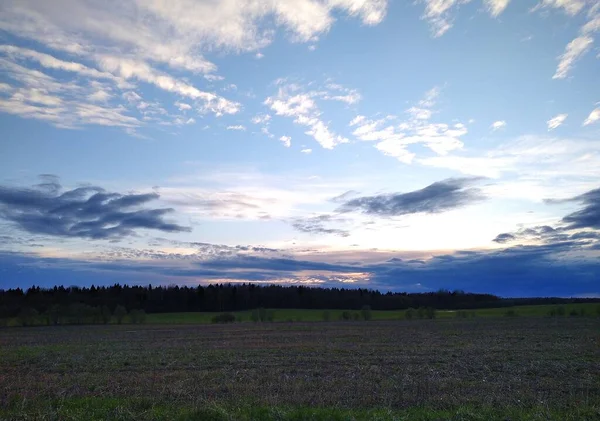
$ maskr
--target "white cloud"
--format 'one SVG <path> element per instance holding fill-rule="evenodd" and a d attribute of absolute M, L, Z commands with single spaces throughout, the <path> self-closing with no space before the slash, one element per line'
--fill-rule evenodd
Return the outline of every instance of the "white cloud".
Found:
<path fill-rule="evenodd" d="M 127 114 L 131 111 L 121 104 L 102 104 L 110 98 L 109 88 L 94 80 L 90 83 L 77 79 L 66 81 L 60 81 L 38 70 L 29 69 L 6 58 L 0 58 L 0 69 L 6 77 L 6 82 L 2 86 L 2 90 L 6 95 L 0 98 L 0 111 L 22 117 L 43 120 L 57 127 L 70 129 L 90 124 L 124 128 L 131 133 L 133 129 L 141 126 L 142 122 L 135 117 Z"/>
<path fill-rule="evenodd" d="M 259 124 L 266 123 L 271 120 L 271 116 L 268 114 L 260 114 L 255 116 L 254 116 L 251 121 L 255 124 Z"/>
<path fill-rule="evenodd" d="M 308 154 L 312 153 L 312 149 L 308 148 L 304 149 L 303 150 L 302 148 L 301 153 Z"/>
<path fill-rule="evenodd" d="M 158 72 L 144 62 L 131 59 L 125 59 L 115 56 L 104 55 L 96 58 L 100 66 L 107 71 L 118 74 L 125 79 L 135 78 L 142 81 L 152 84 L 166 91 L 171 92 L 199 101 L 199 110 L 204 111 L 210 111 L 214 113 L 218 116 L 225 114 L 236 114 L 240 109 L 240 104 L 228 100 L 213 93 L 206 92 L 202 91 L 191 85 L 173 78 L 166 74 Z"/>
<path fill-rule="evenodd" d="M 283 142 L 284 146 L 289 147 L 291 146 L 291 137 L 289 136 L 281 136 L 280 139 Z"/>
<path fill-rule="evenodd" d="M 427 20 L 431 26 L 433 36 L 437 37 L 441 36 L 453 26 L 453 15 L 462 4 L 468 3 L 472 0 L 419 0 L 426 5 L 423 18 Z M 507 6 L 510 0 L 483 0 L 485 7 L 492 17 L 496 17 L 500 15 Z"/>
<path fill-rule="evenodd" d="M 560 61 L 553 77 L 553 79 L 561 79 L 566 77 L 576 61 L 590 49 L 593 42 L 593 38 L 589 36 L 580 36 L 571 41 L 567 46 L 564 53 L 560 57 Z"/>
<path fill-rule="evenodd" d="M 280 116 L 293 117 L 296 124 L 307 126 L 308 128 L 305 134 L 312 136 L 324 149 L 332 149 L 338 144 L 348 142 L 348 139 L 331 131 L 325 122 L 320 119 L 321 113 L 317 105 L 315 100 L 319 98 L 326 99 L 332 99 L 327 97 L 330 91 L 314 91 L 302 92 L 302 88 L 298 84 L 289 83 L 286 85 L 281 85 L 286 82 L 282 80 L 276 82 L 279 86 L 277 94 L 266 99 L 263 103 L 270 107 L 275 114 Z"/>
<path fill-rule="evenodd" d="M 96 90 L 96 91 L 89 95 L 88 94 L 88 99 L 93 102 L 105 102 L 109 100 L 112 96 L 110 93 L 105 90 L 99 89 Z"/>
<path fill-rule="evenodd" d="M 181 111 L 186 111 L 192 109 L 192 106 L 186 103 L 184 103 L 177 101 L 176 103 L 175 101 L 175 106 Z"/>
<path fill-rule="evenodd" d="M 242 125 L 230 125 L 232 126 L 227 126 L 227 130 L 240 131 L 245 131 L 246 129 L 246 127 Z"/>
<path fill-rule="evenodd" d="M 494 132 L 503 128 L 507 125 L 506 121 L 502 120 L 498 120 L 498 121 L 493 122 L 490 127 Z"/>
<path fill-rule="evenodd" d="M 465 125 L 461 123 L 450 125 L 443 123 L 433 123 L 429 122 L 433 114 L 433 108 L 441 91 L 437 87 L 426 92 L 423 99 L 418 102 L 418 106 L 411 107 L 405 111 L 410 117 L 408 121 L 403 121 L 398 124 L 391 124 L 389 120 L 395 120 L 394 115 L 374 120 L 370 120 L 360 115 L 355 117 L 350 123 L 350 127 L 355 127 L 353 134 L 358 140 L 379 142 L 374 146 L 386 155 L 395 157 L 403 163 L 410 164 L 416 155 L 407 149 L 411 144 L 422 144 L 439 155 L 445 155 L 453 150 L 463 148 L 463 142 L 459 139 L 468 133 Z"/>
<path fill-rule="evenodd" d="M 573 16 L 579 13 L 585 6 L 585 0 L 541 0 L 539 4 L 533 8 L 534 11 L 541 8 L 561 8 L 569 15 Z"/>
<path fill-rule="evenodd" d="M 358 115 L 350 121 L 349 126 L 351 127 L 361 123 L 364 121 L 366 117 L 362 115 Z"/>
<path fill-rule="evenodd" d="M 0 10 L 0 29 L 41 42 L 53 48 L 80 54 L 84 54 L 102 47 L 121 50 L 124 56 L 134 53 L 139 59 L 165 63 L 171 67 L 206 73 L 213 72 L 217 67 L 205 59 L 200 52 L 217 49 L 232 51 L 254 51 L 272 43 L 274 30 L 280 27 L 290 34 L 293 41 L 316 41 L 320 35 L 328 31 L 335 21 L 334 14 L 344 13 L 358 18 L 366 25 L 376 25 L 386 16 L 387 0 L 318 0 L 270 1 L 239 0 L 223 2 L 184 0 L 163 1 L 126 0 L 115 3 L 87 1 L 63 1 L 60 8 L 43 2 L 22 0 L 2 3 Z"/>
<path fill-rule="evenodd" d="M 589 115 L 586 119 L 583 124 L 584 126 L 595 123 L 600 120 L 600 108 L 595 108 Z"/>
<path fill-rule="evenodd" d="M 552 137 L 528 136 L 522 136 L 497 148 L 479 155 L 474 154 L 461 156 L 451 155 L 419 159 L 419 163 L 428 166 L 451 169 L 464 174 L 497 178 L 507 173 L 516 174 L 521 181 L 532 180 L 550 187 L 556 183 L 568 183 L 574 180 L 583 180 L 587 179 L 595 182 L 600 175 L 600 156 L 598 152 L 600 145 L 597 141 L 591 141 L 587 139 L 568 139 Z"/>
<path fill-rule="evenodd" d="M 548 131 L 552 130 L 557 128 L 564 123 L 564 122 L 568 116 L 568 114 L 560 114 L 556 116 L 547 121 Z"/>
<path fill-rule="evenodd" d="M 510 1 L 511 0 L 484 0 L 484 3 L 491 16 L 496 17 L 500 15 L 505 9 L 508 5 Z"/>
<path fill-rule="evenodd" d="M 579 36 L 572 40 L 566 47 L 564 52 L 559 58 L 560 60 L 553 78 L 556 79 L 561 79 L 566 77 L 573 67 L 575 62 L 578 60 L 590 50 L 594 41 L 592 35 L 600 30 L 600 7 L 597 5 L 589 9 L 588 15 L 589 19 L 581 28 L 579 32 Z M 544 1 L 550 5 L 547 6 L 556 7 L 563 7 L 568 14 L 575 15 L 585 6 L 585 2 L 581 1 L 565 0 Z"/>
<path fill-rule="evenodd" d="M 255 55 L 256 60 L 257 59 L 261 59 L 264 58 L 264 54 L 259 52 L 258 51 Z"/>

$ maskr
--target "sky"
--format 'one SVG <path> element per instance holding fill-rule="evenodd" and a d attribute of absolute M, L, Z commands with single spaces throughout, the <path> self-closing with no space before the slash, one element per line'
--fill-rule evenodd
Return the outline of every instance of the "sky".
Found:
<path fill-rule="evenodd" d="M 60 0 L 52 1 L 0 1 L 0 289 L 31 286 L 136 284 L 179 285 L 246 282 L 424 292 L 446 288 L 511 296 L 600 296 L 600 4 L 595 0 L 168 0 Z"/>

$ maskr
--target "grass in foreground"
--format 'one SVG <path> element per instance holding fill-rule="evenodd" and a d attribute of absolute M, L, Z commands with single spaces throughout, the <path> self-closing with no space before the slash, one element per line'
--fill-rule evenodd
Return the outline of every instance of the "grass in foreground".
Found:
<path fill-rule="evenodd" d="M 16 402 L 11 406 L 0 410 L 0 419 L 21 420 L 32 420 L 97 421 L 104 420 L 120 421 L 131 420 L 196 421 L 252 421 L 256 420 L 275 421 L 439 421 L 520 421 L 592 421 L 600 418 L 600 409 L 592 406 L 579 406 L 565 410 L 554 411 L 542 406 L 534 408 L 507 407 L 499 408 L 475 408 L 466 406 L 452 409 L 438 410 L 423 408 L 393 409 L 357 409 L 293 407 L 265 407 L 249 405 L 241 406 L 222 406 L 217 403 L 208 402 L 193 406 L 183 406 L 171 404 L 158 404 L 147 399 L 115 399 L 85 398 L 61 400 L 37 405 L 31 403 L 23 405 Z"/>

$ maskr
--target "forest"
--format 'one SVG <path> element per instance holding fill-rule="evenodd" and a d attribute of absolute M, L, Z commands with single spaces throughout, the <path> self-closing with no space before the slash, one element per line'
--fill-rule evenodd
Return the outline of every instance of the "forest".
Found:
<path fill-rule="evenodd" d="M 201 312 L 228 312 L 250 310 L 258 308 L 285 309 L 360 309 L 366 306 L 374 310 L 396 310 L 426 307 L 437 309 L 473 309 L 507 307 L 516 305 L 576 303 L 581 302 L 600 301 L 596 299 L 534 298 L 502 298 L 494 295 L 444 290 L 425 293 L 385 292 L 370 289 L 334 288 L 245 284 L 218 284 L 191 286 L 132 286 L 116 284 L 110 286 L 72 287 L 56 286 L 52 288 L 32 287 L 26 290 L 20 289 L 0 290 L 0 318 L 16 317 L 23 311 L 47 316 L 56 320 L 66 317 L 75 317 L 79 314 L 96 317 L 100 322 L 104 314 L 113 314 L 120 311 L 152 313 Z"/>

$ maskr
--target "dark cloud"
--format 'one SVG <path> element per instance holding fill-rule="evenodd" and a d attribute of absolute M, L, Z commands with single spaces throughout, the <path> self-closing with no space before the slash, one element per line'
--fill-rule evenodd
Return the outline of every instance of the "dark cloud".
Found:
<path fill-rule="evenodd" d="M 292 223 L 292 227 L 297 230 L 302 232 L 314 234 L 330 234 L 343 237 L 347 237 L 350 235 L 349 231 L 338 229 L 325 227 L 324 223 L 342 222 L 342 219 L 336 218 L 330 215 L 320 215 L 315 217 L 305 218 L 297 218 Z"/>
<path fill-rule="evenodd" d="M 532 241 L 550 244 L 575 241 L 587 246 L 594 245 L 600 240 L 600 232 L 595 230 L 600 230 L 600 189 L 595 189 L 583 194 L 572 198 L 559 200 L 549 199 L 545 200 L 546 203 L 551 204 L 570 202 L 576 202 L 584 205 L 581 209 L 569 214 L 562 218 L 562 225 L 556 227 L 552 227 L 547 225 L 521 229 L 511 233 L 503 233 L 498 235 L 493 241 L 500 243 L 505 243 L 521 241 Z M 583 229 L 591 229 L 591 231 L 579 231 Z"/>
<path fill-rule="evenodd" d="M 572 296 L 582 294 L 600 294 L 600 260 L 595 256 L 586 256 L 566 252 L 580 249 L 576 241 L 536 246 L 517 246 L 502 250 L 461 252 L 437 256 L 431 259 L 403 261 L 398 258 L 372 264 L 363 262 L 331 263 L 307 259 L 275 258 L 252 256 L 213 257 L 200 261 L 190 260 L 188 256 L 174 255 L 160 260 L 154 253 L 146 254 L 142 260 L 82 260 L 38 257 L 33 254 L 0 252 L 0 288 L 27 287 L 33 284 L 52 286 L 56 284 L 105 285 L 120 282 L 147 284 L 228 282 L 227 280 L 270 283 L 284 279 L 288 282 L 307 282 L 306 272 L 312 272 L 308 279 L 326 287 L 339 287 L 342 281 L 345 287 L 367 287 L 387 291 L 434 291 L 441 288 L 498 294 L 502 296 Z M 363 273 L 368 276 L 356 277 L 355 273 Z M 320 260 L 327 256 L 320 254 Z"/>
<path fill-rule="evenodd" d="M 360 211 L 366 214 L 388 217 L 419 213 L 438 213 L 465 206 L 485 198 L 479 188 L 467 187 L 482 178 L 453 178 L 434 183 L 422 189 L 406 193 L 396 193 L 359 197 L 345 202 L 337 211 L 344 212 Z"/>
<path fill-rule="evenodd" d="M 572 201 L 584 204 L 583 208 L 564 217 L 562 221 L 569 225 L 566 227 L 570 229 L 587 228 L 600 229 L 600 188 L 598 188 L 576 197 L 569 200 Z"/>
<path fill-rule="evenodd" d="M 75 237 L 95 239 L 118 238 L 133 235 L 137 229 L 150 229 L 168 232 L 190 231 L 190 228 L 165 221 L 164 216 L 174 210 L 169 208 L 149 209 L 141 207 L 160 197 L 157 193 L 139 194 L 122 194 L 108 192 L 99 187 L 93 186 L 80 187 L 72 190 L 63 191 L 55 176 L 43 176 L 45 182 L 31 188 L 19 188 L 0 186 L 0 217 L 15 224 L 28 233 L 64 237 Z"/>

